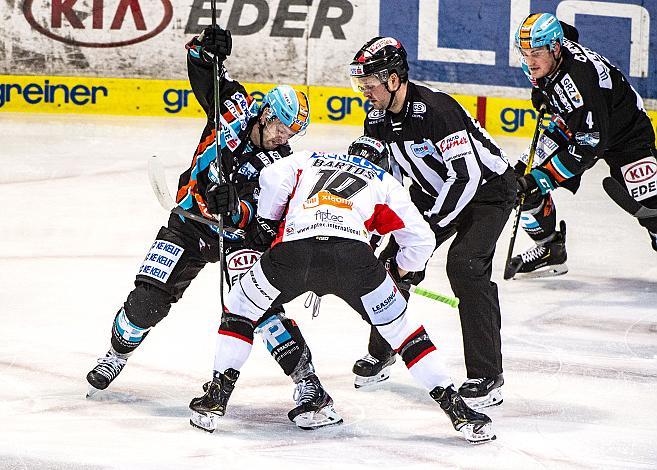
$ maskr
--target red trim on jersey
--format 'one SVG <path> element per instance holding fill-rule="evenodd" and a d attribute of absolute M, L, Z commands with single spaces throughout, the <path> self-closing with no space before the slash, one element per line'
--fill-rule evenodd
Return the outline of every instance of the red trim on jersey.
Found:
<path fill-rule="evenodd" d="M 230 331 L 219 329 L 217 334 L 223 335 L 230 336 L 248 343 L 252 345 L 253 344 L 253 340 L 236 333 Z"/>
<path fill-rule="evenodd" d="M 428 348 L 415 358 L 414 360 L 407 364 L 407 368 L 409 369 L 419 361 L 431 352 L 436 350 L 436 348 L 433 344 L 432 346 Z"/>
<path fill-rule="evenodd" d="M 377 231 L 380 235 L 384 235 L 395 230 L 398 230 L 405 227 L 404 223 L 400 217 L 386 204 L 376 204 L 372 215 L 364 224 L 366 229 L 370 232 Z"/>
<path fill-rule="evenodd" d="M 423 332 L 424 328 L 425 327 L 421 326 L 419 328 L 408 336 L 396 350 L 399 353 L 408 342 L 413 338 L 419 335 L 422 330 Z"/>

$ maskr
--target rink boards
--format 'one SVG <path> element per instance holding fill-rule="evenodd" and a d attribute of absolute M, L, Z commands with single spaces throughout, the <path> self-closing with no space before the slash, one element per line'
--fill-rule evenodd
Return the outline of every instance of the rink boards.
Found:
<path fill-rule="evenodd" d="M 97 114 L 149 116 L 205 117 L 204 113 L 198 104 L 186 80 L 159 80 L 112 78 L 41 76 L 7 76 L 0 76 L 0 112 Z M 535 125 L 535 113 L 529 100 L 465 95 L 453 95 L 470 114 L 478 119 L 492 135 L 526 137 L 531 136 Z M 362 96 L 349 88 L 297 85 L 299 89 L 307 93 L 310 99 L 312 120 L 316 123 L 358 125 L 362 124 L 366 112 L 370 107 L 369 102 Z M 245 83 L 247 89 L 256 100 L 261 100 L 265 93 L 272 88 L 273 84 Z M 657 111 L 649 111 L 653 124 L 657 128 Z"/>

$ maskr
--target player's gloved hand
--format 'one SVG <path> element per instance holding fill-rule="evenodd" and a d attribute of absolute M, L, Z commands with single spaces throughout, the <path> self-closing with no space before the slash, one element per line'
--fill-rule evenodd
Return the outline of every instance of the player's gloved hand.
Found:
<path fill-rule="evenodd" d="M 276 237 L 277 232 L 280 221 L 276 221 L 256 216 L 247 227 L 244 236 L 244 242 L 246 247 L 262 252 L 266 251 Z"/>
<path fill-rule="evenodd" d="M 239 202 L 240 202 L 235 185 L 231 183 L 212 183 L 206 190 L 206 199 L 208 210 L 213 214 L 224 216 L 233 216 L 239 212 Z"/>
<path fill-rule="evenodd" d="M 535 179 L 530 173 L 526 175 L 520 176 L 516 175 L 516 179 L 518 187 L 517 190 L 517 195 L 519 199 L 522 195 L 526 197 L 538 191 L 538 185 Z"/>
<path fill-rule="evenodd" d="M 397 285 L 400 289 L 402 296 L 408 301 L 410 294 L 410 289 L 415 277 L 415 272 L 406 272 L 402 277 L 401 275 L 395 258 L 391 258 L 389 271 L 391 276 Z"/>
<path fill-rule="evenodd" d="M 534 87 L 533 87 L 531 91 L 531 101 L 534 108 L 534 109 L 538 111 L 541 107 L 541 105 L 545 103 L 544 97 L 540 90 L 538 88 Z"/>
<path fill-rule="evenodd" d="M 216 55 L 220 63 L 222 62 L 231 54 L 232 48 L 232 37 L 230 31 L 224 29 L 219 26 L 207 26 L 198 38 L 198 40 L 201 46 L 201 53 L 205 61 L 211 62 Z"/>

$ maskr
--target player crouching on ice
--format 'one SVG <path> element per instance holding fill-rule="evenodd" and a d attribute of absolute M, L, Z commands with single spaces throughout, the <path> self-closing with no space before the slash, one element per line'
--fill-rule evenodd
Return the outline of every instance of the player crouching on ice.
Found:
<path fill-rule="evenodd" d="M 310 290 L 320 296 L 331 294 L 338 296 L 358 312 L 365 321 L 374 326 L 405 362 L 411 374 L 429 393 L 449 417 L 455 429 L 462 432 L 466 440 L 477 443 L 495 439 L 490 418 L 469 408 L 458 393 L 424 327 L 407 312 L 407 302 L 399 288 L 408 272 L 421 271 L 434 251 L 435 236 L 401 185 L 377 163 L 388 159 L 384 143 L 368 137 L 362 137 L 353 143 L 348 154 L 338 154 L 301 152 L 276 162 L 261 171 L 257 224 L 252 224 L 257 237 L 273 241 L 272 245 L 230 292 L 226 300 L 226 314 L 234 320 L 222 323 L 217 339 L 213 378 L 204 395 L 191 401 L 191 424 L 211 432 L 218 425 L 217 418 L 225 414 L 228 400 L 251 349 L 255 323 L 269 307 L 286 303 Z M 288 417 L 304 430 L 342 422 L 333 408 L 333 402 L 326 392 L 318 394 L 314 388 L 304 387 L 298 391 L 298 406 L 289 412 Z M 371 234 L 383 235 L 393 232 L 400 249 L 388 273 L 368 243 Z M 327 215 L 318 220 L 315 214 L 319 211 Z"/>

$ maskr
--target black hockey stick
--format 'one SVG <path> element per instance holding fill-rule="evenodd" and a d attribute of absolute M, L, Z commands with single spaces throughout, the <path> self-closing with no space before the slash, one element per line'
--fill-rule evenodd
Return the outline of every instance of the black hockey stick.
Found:
<path fill-rule="evenodd" d="M 223 174 L 221 150 L 220 137 L 221 127 L 219 74 L 221 69 L 217 53 L 215 53 L 213 59 L 213 83 L 214 91 L 213 95 L 214 107 L 214 121 L 215 143 L 216 156 L 215 161 L 220 184 L 225 182 Z M 223 216 L 218 215 L 218 243 L 220 271 L 220 292 L 221 314 L 224 312 L 224 297 L 223 293 L 224 283 L 224 270 L 225 262 L 223 232 Z M 212 19 L 212 24 L 213 34 L 215 34 L 217 25 L 216 14 L 216 0 L 211 0 Z"/>
<path fill-rule="evenodd" d="M 624 210 L 635 217 L 640 219 L 657 217 L 657 209 L 644 206 L 633 198 L 627 191 L 618 181 L 611 177 L 604 177 L 602 184 L 605 191 L 614 202 Z"/>
<path fill-rule="evenodd" d="M 509 268 L 510 262 L 512 257 L 521 214 L 521 209 L 525 198 L 524 194 L 520 196 L 516 210 L 511 239 L 509 245 L 505 265 L 504 279 L 507 280 L 511 278 L 515 275 Z M 532 169 L 537 143 L 540 134 L 543 117 L 546 111 L 546 107 L 543 103 L 539 110 L 535 129 L 529 152 L 527 164 L 524 173 L 526 176 Z"/>

